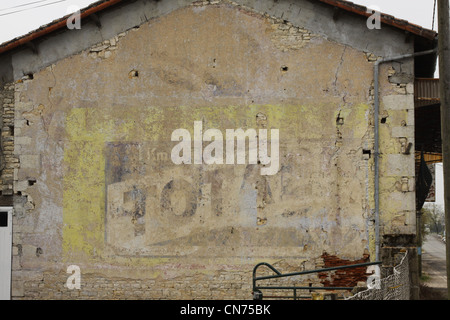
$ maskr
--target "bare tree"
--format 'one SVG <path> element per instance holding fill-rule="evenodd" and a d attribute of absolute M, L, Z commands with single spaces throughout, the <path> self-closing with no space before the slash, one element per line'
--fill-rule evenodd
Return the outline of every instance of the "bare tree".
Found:
<path fill-rule="evenodd" d="M 425 203 L 423 210 L 424 223 L 430 230 L 430 232 L 440 234 L 444 231 L 445 225 L 445 212 L 442 204 L 430 203 Z"/>

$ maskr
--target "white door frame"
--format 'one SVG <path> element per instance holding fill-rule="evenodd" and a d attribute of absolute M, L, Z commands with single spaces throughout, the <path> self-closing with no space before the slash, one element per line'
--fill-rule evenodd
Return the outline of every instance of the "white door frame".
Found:
<path fill-rule="evenodd" d="M 12 257 L 11 253 L 12 247 L 12 221 L 13 207 L 8 207 L 0 206 L 0 215 L 6 212 L 7 216 L 6 222 L 7 226 L 0 226 L 0 300 L 11 300 L 11 273 Z"/>

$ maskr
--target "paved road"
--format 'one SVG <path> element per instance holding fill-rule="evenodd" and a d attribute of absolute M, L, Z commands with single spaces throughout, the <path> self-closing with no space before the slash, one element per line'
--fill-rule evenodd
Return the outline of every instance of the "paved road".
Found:
<path fill-rule="evenodd" d="M 437 235 L 433 234 L 428 234 L 423 244 L 422 253 L 422 271 L 430 276 L 432 278 L 426 282 L 427 286 L 434 288 L 447 288 L 446 265 L 446 248 L 445 244 Z"/>

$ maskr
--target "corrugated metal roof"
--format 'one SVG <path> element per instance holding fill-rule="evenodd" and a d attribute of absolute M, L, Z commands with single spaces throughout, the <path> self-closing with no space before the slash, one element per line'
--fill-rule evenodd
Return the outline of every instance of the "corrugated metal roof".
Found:
<path fill-rule="evenodd" d="M 415 107 L 420 107 L 440 103 L 439 79 L 417 78 L 415 80 L 414 91 Z"/>
<path fill-rule="evenodd" d="M 424 152 L 424 159 L 427 164 L 438 163 L 444 162 L 443 161 L 443 157 L 442 153 L 440 153 Z M 416 151 L 415 154 L 415 158 L 416 168 L 419 166 L 421 158 L 421 153 L 420 151 Z"/>

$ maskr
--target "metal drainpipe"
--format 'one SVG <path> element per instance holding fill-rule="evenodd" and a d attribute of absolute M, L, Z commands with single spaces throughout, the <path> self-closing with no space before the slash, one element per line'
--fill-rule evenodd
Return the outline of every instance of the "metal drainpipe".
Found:
<path fill-rule="evenodd" d="M 379 232 L 380 226 L 379 203 L 379 68 L 380 64 L 387 62 L 431 54 L 437 52 L 437 47 L 436 49 L 393 57 L 379 60 L 376 61 L 374 65 L 374 133 L 375 137 L 374 148 L 375 165 L 374 163 L 375 175 L 374 184 L 375 212 L 375 239 L 376 261 L 380 261 L 380 236 Z"/>

